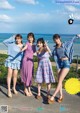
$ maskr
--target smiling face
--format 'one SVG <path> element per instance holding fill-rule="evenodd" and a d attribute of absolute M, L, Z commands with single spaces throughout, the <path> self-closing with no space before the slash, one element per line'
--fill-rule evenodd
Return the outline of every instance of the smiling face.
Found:
<path fill-rule="evenodd" d="M 29 42 L 32 43 L 34 42 L 34 40 L 32 36 L 29 36 L 28 39 Z"/>
<path fill-rule="evenodd" d="M 45 45 L 40 41 L 38 41 L 37 46 L 37 47 L 41 48 Z"/>
<path fill-rule="evenodd" d="M 22 38 L 19 36 L 18 36 L 15 38 L 16 44 L 21 44 L 22 42 Z"/>
<path fill-rule="evenodd" d="M 60 38 L 56 38 L 55 40 L 54 38 L 54 43 L 56 43 L 58 45 L 62 44 L 61 43 L 61 42 Z"/>

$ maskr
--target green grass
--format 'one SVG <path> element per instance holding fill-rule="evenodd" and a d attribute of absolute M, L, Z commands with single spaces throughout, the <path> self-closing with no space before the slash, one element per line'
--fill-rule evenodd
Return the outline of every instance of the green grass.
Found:
<path fill-rule="evenodd" d="M 1 83 L 5 84 L 6 82 L 7 73 L 7 69 L 4 65 L 4 62 L 7 57 L 7 55 L 5 54 L 0 54 L 0 83 Z M 70 70 L 63 83 L 63 87 L 65 82 L 65 81 L 70 78 L 72 77 L 76 78 L 80 76 L 80 68 L 77 73 L 76 73 L 75 69 L 76 71 L 75 67 L 71 67 Z M 37 68 L 37 64 L 38 66 L 37 61 L 38 61 L 37 57 L 34 57 L 34 79 L 36 74 Z M 54 87 L 57 85 L 57 71 L 55 66 L 52 66 L 53 71 L 56 81 L 56 83 L 51 86 Z M 18 83 L 22 84 L 21 83 L 20 76 L 20 72 L 19 71 L 18 78 Z M 33 78 L 33 85 L 36 86 L 37 85 L 34 80 Z M 44 87 L 45 87 L 45 84 L 41 85 Z M 52 61 L 53 61 L 53 59 L 49 59 Z"/>

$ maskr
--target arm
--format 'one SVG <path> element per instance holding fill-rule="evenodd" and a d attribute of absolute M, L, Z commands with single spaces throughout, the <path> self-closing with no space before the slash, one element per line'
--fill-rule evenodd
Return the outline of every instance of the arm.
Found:
<path fill-rule="evenodd" d="M 49 47 L 48 46 L 47 42 L 45 42 L 45 50 L 48 51 L 51 56 L 52 56 L 52 53 Z"/>
<path fill-rule="evenodd" d="M 54 47 L 52 54 L 52 56 L 56 64 L 57 70 L 59 69 L 59 63 L 58 58 L 56 54 L 56 49 Z"/>
<path fill-rule="evenodd" d="M 78 34 L 71 39 L 71 40 L 64 43 L 66 46 L 66 47 L 71 46 L 72 46 L 75 40 L 80 38 L 80 34 Z"/>
<path fill-rule="evenodd" d="M 77 35 L 73 37 L 71 41 L 74 42 L 75 40 L 80 38 L 80 34 L 77 34 Z"/>
<path fill-rule="evenodd" d="M 21 52 L 25 51 L 26 50 L 28 46 L 26 44 L 21 50 Z"/>
<path fill-rule="evenodd" d="M 11 44 L 15 42 L 15 35 L 14 35 L 8 39 L 4 40 L 3 42 L 7 47 L 10 43 Z"/>
<path fill-rule="evenodd" d="M 38 50 L 32 55 L 37 56 L 39 52 L 39 51 Z"/>
<path fill-rule="evenodd" d="M 59 63 L 58 59 L 56 55 L 54 55 L 54 62 L 55 60 L 57 70 L 59 70 Z"/>
<path fill-rule="evenodd" d="M 33 49 L 34 54 L 32 55 L 37 56 L 36 46 L 34 44 Z"/>
<path fill-rule="evenodd" d="M 37 56 L 37 52 L 36 52 L 32 55 Z"/>
<path fill-rule="evenodd" d="M 63 45 L 63 47 L 65 48 L 65 52 L 66 56 L 69 58 L 70 64 L 72 62 L 73 54 L 73 44 L 75 40 L 75 39 L 79 39 L 80 37 L 80 35 L 77 35 L 70 40 L 72 41 L 65 42 Z"/>

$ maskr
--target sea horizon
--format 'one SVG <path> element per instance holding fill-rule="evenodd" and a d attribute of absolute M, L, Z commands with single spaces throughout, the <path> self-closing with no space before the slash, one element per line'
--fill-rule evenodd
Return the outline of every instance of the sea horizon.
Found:
<path fill-rule="evenodd" d="M 53 50 L 53 46 L 54 46 L 53 38 L 52 38 L 54 34 L 40 34 L 40 33 L 39 34 L 37 33 L 36 34 L 34 33 L 35 36 L 35 39 L 37 41 L 38 38 L 44 38 L 44 40 L 48 42 L 48 45 L 50 47 L 51 51 Z M 10 38 L 12 35 L 14 35 L 15 33 L 0 33 L 0 50 L 3 51 L 7 50 L 6 46 L 3 43 L 4 40 L 8 39 L 8 38 Z M 76 34 L 59 34 L 61 36 L 62 42 L 65 42 L 65 41 L 70 41 Z M 79 48 L 80 48 L 80 40 L 75 40 L 75 42 L 74 42 L 74 55 L 80 55 L 80 52 L 79 52 L 80 51 Z M 25 44 L 27 42 L 27 33 L 20 33 L 22 36 L 23 37 L 23 42 Z M 16 33 L 17 34 L 17 33 Z M 35 43 L 36 43 L 36 42 Z"/>

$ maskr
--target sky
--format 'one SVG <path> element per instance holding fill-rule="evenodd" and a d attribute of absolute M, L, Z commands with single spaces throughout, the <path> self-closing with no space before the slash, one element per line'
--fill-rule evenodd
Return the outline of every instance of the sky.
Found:
<path fill-rule="evenodd" d="M 75 34 L 80 33 L 80 0 L 0 0 L 0 33 L 26 33 L 30 32 L 46 34 L 58 33 L 61 34 Z M 74 19 L 74 23 L 71 25 L 68 24 L 68 20 L 69 18 L 73 18 Z"/>

